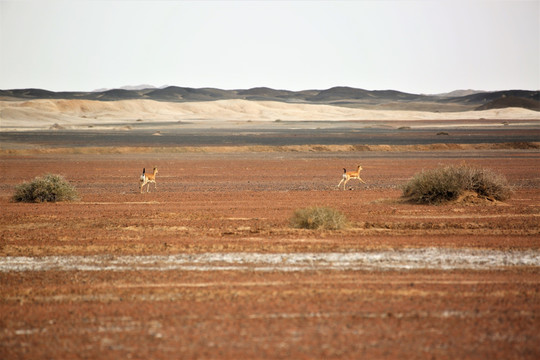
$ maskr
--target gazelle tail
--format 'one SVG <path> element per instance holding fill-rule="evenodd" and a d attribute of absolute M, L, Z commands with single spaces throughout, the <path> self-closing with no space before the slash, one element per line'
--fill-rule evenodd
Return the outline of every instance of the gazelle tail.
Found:
<path fill-rule="evenodd" d="M 141 182 L 144 182 L 145 178 L 145 168 L 143 168 L 143 171 L 141 176 L 140 179 Z"/>

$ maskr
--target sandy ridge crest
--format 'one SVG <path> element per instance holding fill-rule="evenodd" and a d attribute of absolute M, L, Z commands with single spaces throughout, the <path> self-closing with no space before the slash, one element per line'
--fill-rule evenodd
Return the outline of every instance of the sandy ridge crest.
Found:
<path fill-rule="evenodd" d="M 2 128 L 35 127 L 47 128 L 55 124 L 70 126 L 83 126 L 90 123 L 101 124 L 124 122 L 131 122 L 142 119 L 147 120 L 172 121 L 219 120 L 227 121 L 236 120 L 267 121 L 308 120 L 312 121 L 323 120 L 428 120 L 493 119 L 509 120 L 513 119 L 540 120 L 540 113 L 522 108 L 512 108 L 446 113 L 438 113 L 415 111 L 373 110 L 350 108 L 328 105 L 306 104 L 294 104 L 270 101 L 224 100 L 180 103 L 145 100 L 100 101 L 86 100 L 54 100 L 0 101 L 0 120 Z"/>

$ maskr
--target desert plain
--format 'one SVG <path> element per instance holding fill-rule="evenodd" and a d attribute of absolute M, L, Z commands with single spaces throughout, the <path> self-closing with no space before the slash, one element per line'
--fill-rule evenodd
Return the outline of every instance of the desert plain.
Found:
<path fill-rule="evenodd" d="M 481 359 L 492 358 L 537 359 L 540 355 L 540 122 L 538 112 L 521 109 L 447 113 L 383 111 L 232 101 L 218 103 L 154 104 L 137 102 L 65 102 L 42 100 L 35 102 L 3 102 L 0 139 L 1 202 L 0 239 L 0 358 L 188 359 L 293 358 Z M 503 202 L 468 197 L 449 204 L 434 206 L 410 204 L 401 200 L 401 188 L 416 172 L 456 163 L 488 168 L 504 175 L 513 187 L 513 197 Z M 15 203 L 10 199 L 17 185 L 47 173 L 61 174 L 79 190 L 79 201 L 55 203 Z M 289 222 L 295 210 L 312 206 L 327 206 L 343 212 L 351 224 L 344 230 L 309 230 L 292 228 Z M 157 184 L 141 194 L 138 179 L 144 167 L 147 171 L 158 166 Z M 361 164 L 364 184 L 351 179 L 345 190 L 337 188 L 344 168 L 352 170 Z"/>

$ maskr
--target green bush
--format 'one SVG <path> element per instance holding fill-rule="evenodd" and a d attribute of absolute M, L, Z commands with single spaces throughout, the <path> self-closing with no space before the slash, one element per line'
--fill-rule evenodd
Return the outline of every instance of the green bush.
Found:
<path fill-rule="evenodd" d="M 291 226 L 295 228 L 314 229 L 337 230 L 345 228 L 348 226 L 348 222 L 345 216 L 340 212 L 334 209 L 326 207 L 310 207 L 307 208 L 296 210 L 293 216 L 290 220 Z"/>
<path fill-rule="evenodd" d="M 31 182 L 25 182 L 17 186 L 15 193 L 13 196 L 13 200 L 17 202 L 48 202 L 67 201 L 78 200 L 78 195 L 76 189 L 60 175 L 48 174 L 42 177 L 37 177 Z"/>
<path fill-rule="evenodd" d="M 509 198 L 511 194 L 511 189 L 506 179 L 501 175 L 497 174 L 490 170 L 470 167 L 468 166 L 447 166 L 421 172 L 415 175 L 408 183 L 403 186 L 403 197 L 414 203 L 429 204 L 439 204 L 455 200 L 467 191 L 475 192 L 480 197 L 503 201 Z"/>

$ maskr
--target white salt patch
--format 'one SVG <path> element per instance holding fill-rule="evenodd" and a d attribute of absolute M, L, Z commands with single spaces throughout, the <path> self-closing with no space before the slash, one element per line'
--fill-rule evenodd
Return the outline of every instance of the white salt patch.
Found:
<path fill-rule="evenodd" d="M 359 252 L 349 253 L 279 253 L 275 254 L 253 253 L 213 253 L 169 255 L 125 256 L 98 255 L 88 256 L 3 257 L 0 258 L 0 272 L 35 271 L 113 271 L 152 270 L 163 271 L 172 270 L 195 271 L 236 271 L 240 270 L 275 271 L 348 270 L 393 270 L 438 269 L 446 270 L 459 269 L 491 269 L 526 266 L 531 267 L 540 267 L 540 252 L 534 250 L 512 251 L 458 249 L 423 248 L 392 251 Z"/>

